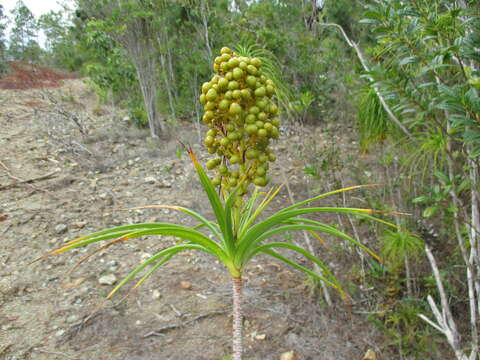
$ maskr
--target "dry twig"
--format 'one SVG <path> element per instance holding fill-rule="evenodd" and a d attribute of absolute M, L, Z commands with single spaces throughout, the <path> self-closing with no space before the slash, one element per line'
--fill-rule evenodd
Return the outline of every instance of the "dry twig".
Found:
<path fill-rule="evenodd" d="M 49 191 L 35 186 L 31 183 L 38 181 L 44 180 L 51 177 L 57 173 L 58 171 L 56 170 L 48 174 L 37 177 L 30 179 L 25 180 L 17 177 L 13 175 L 8 167 L 1 161 L 0 160 L 0 165 L 5 171 L 7 175 L 7 176 L 16 181 L 15 183 L 10 184 L 2 186 L 0 186 L 0 191 L 4 190 L 24 184 L 28 185 L 36 191 L 40 191 L 44 192 L 49 193 Z"/>
<path fill-rule="evenodd" d="M 201 314 L 187 321 L 171 325 L 167 325 L 160 328 L 156 330 L 149 332 L 142 337 L 145 338 L 153 336 L 162 336 L 162 333 L 170 331 L 178 328 L 187 326 L 195 322 L 196 321 L 209 317 L 218 315 L 223 314 L 229 311 L 230 310 L 225 309 L 223 310 L 214 311 L 210 312 Z"/>

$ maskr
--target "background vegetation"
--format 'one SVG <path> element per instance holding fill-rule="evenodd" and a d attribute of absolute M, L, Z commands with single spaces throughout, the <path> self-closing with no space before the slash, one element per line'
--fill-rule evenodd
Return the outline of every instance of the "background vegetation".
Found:
<path fill-rule="evenodd" d="M 478 355 L 478 331 L 480 312 L 480 220 L 479 216 L 480 98 L 480 6 L 477 0 L 406 0 L 349 1 L 265 0 L 179 0 L 103 1 L 77 0 L 72 8 L 45 14 L 37 20 L 20 0 L 9 15 L 0 4 L 0 73 L 8 72 L 7 61 L 25 61 L 38 63 L 87 75 L 102 101 L 112 101 L 128 109 L 131 121 L 140 126 L 149 126 L 152 136 L 161 136 L 167 123 L 184 119 L 199 122 L 202 114 L 197 100 L 201 83 L 211 77 L 210 63 L 223 45 L 252 50 L 259 49 L 277 59 L 282 79 L 281 101 L 285 126 L 294 128 L 306 124 L 323 127 L 330 124 L 353 125 L 358 134 L 360 152 L 374 157 L 375 166 L 371 168 L 386 185 L 375 193 L 369 192 L 368 201 L 375 207 L 400 209 L 413 215 L 396 219 L 399 231 L 382 233 L 376 248 L 387 260 L 386 265 L 366 261 L 363 270 L 352 269 L 353 284 L 378 289 L 365 310 L 371 313 L 371 321 L 387 333 L 400 357 L 429 358 L 442 348 L 443 337 L 459 359 L 476 359 Z M 334 143 L 328 150 L 310 149 L 310 164 L 304 169 L 320 191 L 343 186 L 344 169 L 356 169 L 358 157 L 344 157 Z M 352 170 L 350 175 L 360 182 L 365 180 Z M 437 317 L 434 306 L 447 315 Z M 46 40 L 40 45 L 39 31 L 45 35 Z M 431 319 L 429 324 L 420 318 L 419 313 Z M 344 227 L 359 226 L 353 220 Z"/>

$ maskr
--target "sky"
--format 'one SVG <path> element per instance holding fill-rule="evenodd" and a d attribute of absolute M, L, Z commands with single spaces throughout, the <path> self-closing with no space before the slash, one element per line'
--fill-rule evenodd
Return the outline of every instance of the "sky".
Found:
<path fill-rule="evenodd" d="M 61 6 L 58 5 L 57 0 L 23 0 L 24 4 L 30 9 L 37 19 L 41 15 L 50 11 L 51 10 L 60 10 Z M 4 6 L 7 14 L 9 14 L 11 10 L 16 6 L 17 0 L 0 0 L 0 4 Z"/>
<path fill-rule="evenodd" d="M 57 11 L 62 9 L 62 5 L 59 5 L 60 0 L 23 0 L 23 2 L 30 10 L 34 15 L 37 20 L 41 15 L 46 13 L 52 10 Z M 10 17 L 11 10 L 16 6 L 17 0 L 0 0 L 0 5 L 4 5 L 3 6 L 5 10 L 4 13 Z M 38 35 L 38 41 L 41 47 L 45 46 L 46 37 L 41 30 Z M 9 35 L 10 31 L 12 27 L 12 23 L 10 22 L 7 27 L 7 38 Z M 71 3 L 71 0 L 62 0 L 61 3 Z"/>

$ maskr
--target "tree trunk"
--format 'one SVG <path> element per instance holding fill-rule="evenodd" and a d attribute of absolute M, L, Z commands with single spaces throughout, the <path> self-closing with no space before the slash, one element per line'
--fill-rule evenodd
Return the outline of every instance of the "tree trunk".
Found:
<path fill-rule="evenodd" d="M 148 119 L 151 136 L 158 139 L 160 132 L 163 132 L 163 126 L 157 120 L 157 106 L 155 79 L 152 79 L 152 74 L 147 70 L 140 65 L 136 64 L 136 68 L 143 97 Z"/>
<path fill-rule="evenodd" d="M 242 356 L 243 348 L 243 344 L 242 331 L 243 327 L 242 318 L 241 306 L 242 294 L 242 281 L 241 277 L 232 277 L 233 289 L 233 360 L 241 360 Z"/>

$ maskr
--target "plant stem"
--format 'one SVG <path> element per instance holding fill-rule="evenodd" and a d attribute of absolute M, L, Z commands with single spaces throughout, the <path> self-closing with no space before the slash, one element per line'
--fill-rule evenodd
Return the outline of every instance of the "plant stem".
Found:
<path fill-rule="evenodd" d="M 242 280 L 241 277 L 232 277 L 233 289 L 233 360 L 241 360 L 242 356 L 243 348 L 243 343 L 242 332 L 243 326 L 242 322 L 241 301 Z"/>

